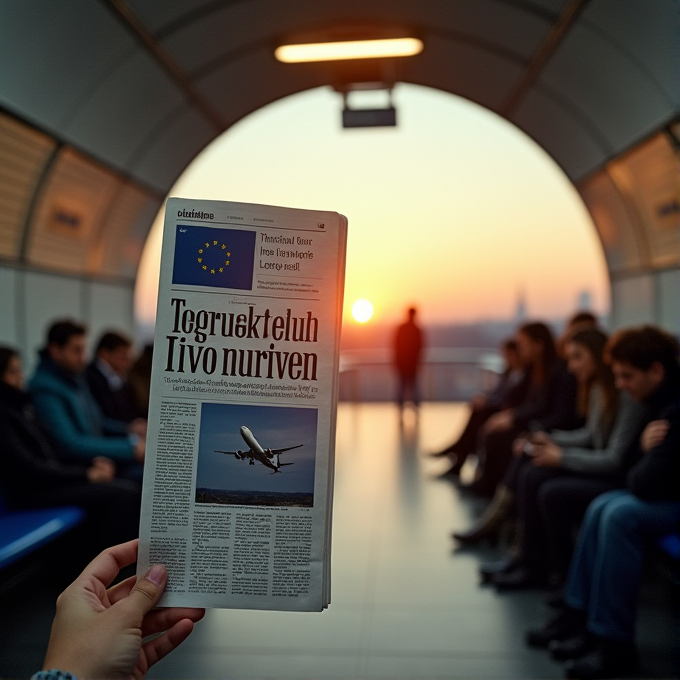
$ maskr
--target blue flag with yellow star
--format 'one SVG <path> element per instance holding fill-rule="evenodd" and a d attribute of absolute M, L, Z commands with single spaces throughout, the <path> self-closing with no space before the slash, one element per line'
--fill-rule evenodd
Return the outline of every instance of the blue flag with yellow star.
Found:
<path fill-rule="evenodd" d="M 250 231 L 183 225 L 177 225 L 174 256 L 173 275 L 172 284 L 198 285 L 247 290 L 252 290 L 252 283 L 256 232 Z"/>

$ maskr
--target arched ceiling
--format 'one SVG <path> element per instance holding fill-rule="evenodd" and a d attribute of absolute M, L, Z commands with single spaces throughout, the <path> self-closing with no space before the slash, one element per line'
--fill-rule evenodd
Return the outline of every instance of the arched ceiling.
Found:
<path fill-rule="evenodd" d="M 0 224 L 0 257 L 68 269 L 68 257 L 55 261 L 63 231 L 77 222 L 84 245 L 77 264 L 81 271 L 132 277 L 153 212 L 184 168 L 205 145 L 244 116 L 273 101 L 296 92 L 354 77 L 370 79 L 370 74 L 347 75 L 339 66 L 280 64 L 272 56 L 275 46 L 301 35 L 317 36 L 401 29 L 420 36 L 426 47 L 421 55 L 379 67 L 399 80 L 434 87 L 468 98 L 504 116 L 543 146 L 575 184 L 582 183 L 629 149 L 661 132 L 678 118 L 680 91 L 674 67 L 677 55 L 677 4 L 672 0 L 322 0 L 64 0 L 5 0 L 0 7 L 0 171 L 13 187 L 0 197 L 14 212 L 15 223 Z"/>

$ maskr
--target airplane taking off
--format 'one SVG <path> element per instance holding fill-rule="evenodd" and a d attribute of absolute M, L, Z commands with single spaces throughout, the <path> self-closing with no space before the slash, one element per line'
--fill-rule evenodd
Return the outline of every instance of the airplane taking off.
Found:
<path fill-rule="evenodd" d="M 238 460 L 244 460 L 248 457 L 250 465 L 254 465 L 256 460 L 269 469 L 273 470 L 273 474 L 279 472 L 281 467 L 295 464 L 293 463 L 280 463 L 279 458 L 280 454 L 293 449 L 300 448 L 303 444 L 285 448 L 275 449 L 268 448 L 264 450 L 248 427 L 242 426 L 240 429 L 240 433 L 245 442 L 249 446 L 249 451 L 221 451 L 215 450 L 215 452 L 234 456 Z"/>

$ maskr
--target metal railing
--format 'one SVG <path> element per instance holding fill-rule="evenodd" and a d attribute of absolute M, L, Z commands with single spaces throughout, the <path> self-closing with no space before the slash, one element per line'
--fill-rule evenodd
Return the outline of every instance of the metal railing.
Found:
<path fill-rule="evenodd" d="M 426 351 L 419 375 L 419 388 L 422 401 L 457 401 L 470 399 L 474 394 L 492 387 L 503 368 L 503 362 L 496 349 L 480 348 L 430 348 Z M 341 401 L 368 402 L 393 401 L 397 391 L 397 380 L 390 349 L 371 349 L 367 350 L 346 350 L 341 352 L 339 393 Z"/>

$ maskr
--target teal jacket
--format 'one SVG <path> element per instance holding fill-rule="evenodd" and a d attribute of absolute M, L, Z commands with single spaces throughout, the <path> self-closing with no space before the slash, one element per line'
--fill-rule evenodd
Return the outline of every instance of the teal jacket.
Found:
<path fill-rule="evenodd" d="M 59 444 L 63 454 L 73 458 L 90 460 L 95 457 L 102 456 L 120 460 L 129 460 L 133 458 L 134 450 L 133 440 L 127 433 L 127 427 L 124 423 L 105 418 L 88 389 L 84 376 L 75 376 L 63 370 L 48 357 L 44 351 L 40 353 L 39 365 L 29 383 L 29 391 L 35 408 L 40 418 L 49 429 Z"/>

